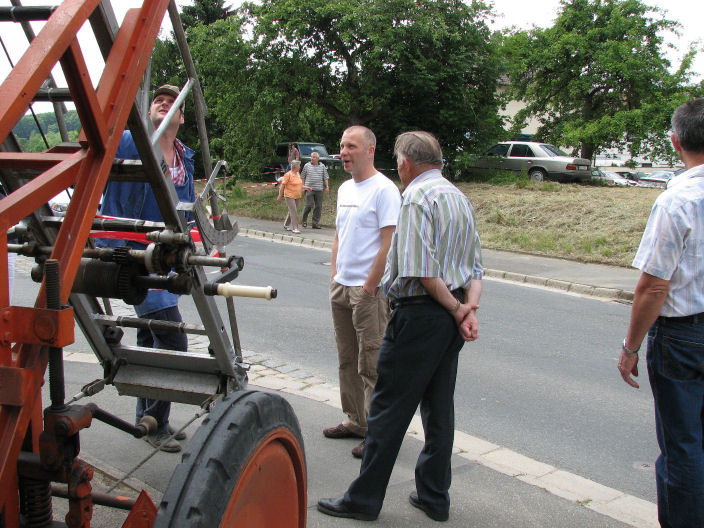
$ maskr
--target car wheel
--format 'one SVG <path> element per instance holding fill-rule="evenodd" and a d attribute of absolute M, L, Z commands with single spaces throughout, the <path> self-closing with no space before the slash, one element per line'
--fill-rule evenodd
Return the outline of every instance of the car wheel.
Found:
<path fill-rule="evenodd" d="M 530 170 L 529 173 L 529 177 L 531 181 L 540 182 L 546 181 L 547 179 L 547 173 L 542 169 L 538 168 Z"/>

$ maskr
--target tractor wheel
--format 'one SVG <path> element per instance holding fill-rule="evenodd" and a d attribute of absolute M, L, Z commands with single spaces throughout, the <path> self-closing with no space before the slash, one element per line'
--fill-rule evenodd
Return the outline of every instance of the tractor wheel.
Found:
<path fill-rule="evenodd" d="M 230 394 L 217 404 L 194 435 L 180 465 L 176 468 L 159 506 L 154 528 L 213 527 L 237 527 L 304 528 L 306 524 L 306 475 L 303 442 L 298 421 L 289 403 L 278 395 L 253 391 L 243 391 Z"/>

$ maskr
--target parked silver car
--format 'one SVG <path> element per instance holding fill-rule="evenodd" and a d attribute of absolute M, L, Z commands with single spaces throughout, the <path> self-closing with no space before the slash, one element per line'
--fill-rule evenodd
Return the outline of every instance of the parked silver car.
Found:
<path fill-rule="evenodd" d="M 672 171 L 657 171 L 646 175 L 638 179 L 637 184 L 638 187 L 647 187 L 660 188 L 664 189 L 667 188 L 668 183 L 676 174 Z"/>
<path fill-rule="evenodd" d="M 544 143 L 520 141 L 508 141 L 496 144 L 470 166 L 470 170 L 477 171 L 512 171 L 517 172 L 526 171 L 532 181 L 544 181 L 550 179 L 560 181 L 588 181 L 591 176 L 591 165 L 590 160 L 569 156 L 557 147 Z"/>

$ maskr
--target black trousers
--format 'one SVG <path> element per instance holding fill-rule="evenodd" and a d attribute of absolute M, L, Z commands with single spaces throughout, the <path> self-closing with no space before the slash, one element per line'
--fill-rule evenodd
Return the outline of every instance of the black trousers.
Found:
<path fill-rule="evenodd" d="M 436 512 L 448 512 L 450 503 L 448 491 L 451 483 L 451 460 L 454 435 L 454 394 L 459 352 L 464 343 L 458 331 L 453 317 L 437 303 L 430 303 L 397 307 L 392 313 L 380 351 L 377 368 L 378 379 L 372 399 L 360 475 L 350 486 L 344 497 L 344 502 L 354 510 L 377 515 L 381 509 L 392 470 L 407 428 L 419 404 L 425 435 L 425 444 L 417 460 L 415 472 L 416 490 L 420 499 Z"/>

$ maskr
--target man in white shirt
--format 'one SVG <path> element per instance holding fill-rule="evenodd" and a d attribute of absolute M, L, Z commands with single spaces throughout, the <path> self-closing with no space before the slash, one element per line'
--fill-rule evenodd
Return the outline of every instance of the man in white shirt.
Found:
<path fill-rule="evenodd" d="M 387 254 L 400 210 L 400 193 L 395 184 L 375 169 L 374 162 L 376 139 L 372 131 L 362 126 L 353 126 L 344 131 L 341 141 L 341 158 L 344 168 L 353 177 L 341 185 L 338 191 L 336 233 L 332 249 L 330 295 L 331 307 L 338 351 L 341 405 L 348 419 L 336 426 L 324 429 L 323 433 L 327 438 L 365 437 L 367 425 L 366 420 L 377 376 L 376 365 L 379 351 L 389 316 L 388 303 L 380 287 Z M 355 457 L 361 458 L 363 451 L 363 441 L 351 451 Z"/>
<path fill-rule="evenodd" d="M 688 170 L 679 176 L 677 183 L 659 196 L 654 205 L 633 264 L 643 272 L 636 289 L 628 332 L 622 344 L 618 368 L 625 382 L 637 389 L 639 385 L 631 376 L 638 376 L 638 352 L 643 338 L 648 334 L 646 363 L 655 404 L 657 437 L 661 452 L 656 464 L 659 521 L 662 527 L 704 527 L 704 97 L 686 103 L 677 108 L 672 119 L 672 144 Z"/>

